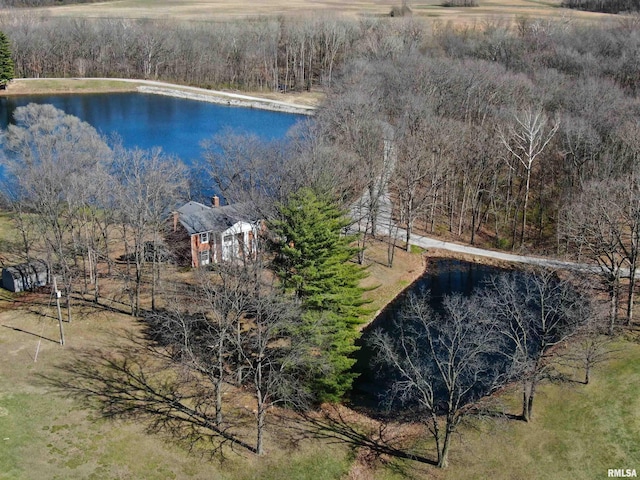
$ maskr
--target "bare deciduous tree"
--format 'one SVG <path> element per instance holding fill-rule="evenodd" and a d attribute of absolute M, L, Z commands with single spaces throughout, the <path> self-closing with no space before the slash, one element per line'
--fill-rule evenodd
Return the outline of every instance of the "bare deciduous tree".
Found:
<path fill-rule="evenodd" d="M 186 189 L 186 173 L 184 165 L 175 159 L 167 156 L 159 149 L 147 151 L 137 149 L 129 150 L 117 146 L 113 174 L 116 181 L 117 189 L 115 194 L 118 221 L 122 228 L 127 268 L 125 275 L 126 283 L 130 281 L 129 265 L 132 261 L 134 267 L 133 286 L 126 287 L 130 294 L 132 316 L 140 313 L 140 298 L 143 279 L 143 269 L 147 259 L 145 253 L 151 253 L 152 269 L 151 275 L 152 293 L 152 309 L 156 308 L 156 287 L 160 272 L 158 255 L 161 249 L 162 233 L 167 224 L 167 219 L 171 209 Z M 151 248 L 144 248 L 149 241 Z"/>
<path fill-rule="evenodd" d="M 445 152 L 450 145 L 448 136 L 451 132 L 447 127 L 446 123 L 437 118 L 432 112 L 414 111 L 406 112 L 395 143 L 396 160 L 395 169 L 390 179 L 391 186 L 397 196 L 400 209 L 400 220 L 406 227 L 406 249 L 409 250 L 412 232 L 417 219 L 435 205 L 438 191 L 444 181 L 444 171 L 446 167 Z"/>
<path fill-rule="evenodd" d="M 22 204 L 18 212 L 34 212 L 39 235 L 47 247 L 49 262 L 54 272 L 61 275 L 66 299 L 68 320 L 71 321 L 71 297 L 75 263 L 77 258 L 77 228 L 85 207 L 92 199 L 87 185 L 95 184 L 95 178 L 100 175 L 100 170 L 107 168 L 111 158 L 111 151 L 90 125 L 49 105 L 30 104 L 14 111 L 15 124 L 9 125 L 3 143 L 10 153 L 6 158 L 7 171 L 16 181 L 16 200 Z M 31 241 L 23 236 L 25 242 Z"/>
<path fill-rule="evenodd" d="M 276 405 L 304 406 L 310 397 L 307 393 L 301 380 L 305 378 L 304 358 L 307 348 L 303 340 L 295 335 L 295 330 L 301 326 L 301 313 L 295 305 L 280 295 L 272 294 L 261 296 L 252 296 L 250 309 L 246 312 L 246 316 L 243 320 L 244 325 L 235 346 L 245 371 L 243 384 L 252 390 L 256 407 L 254 413 L 256 421 L 256 452 L 261 456 L 264 452 L 264 438 L 267 412 Z"/>
<path fill-rule="evenodd" d="M 286 145 L 282 142 L 262 140 L 256 136 L 226 130 L 213 138 L 203 142 L 204 156 L 209 168 L 208 172 L 217 191 L 230 203 L 247 202 L 260 209 L 260 213 L 265 216 L 272 213 L 271 208 L 276 201 L 283 201 L 296 183 L 296 179 L 291 177 L 288 167 L 288 154 Z"/>
<path fill-rule="evenodd" d="M 602 272 L 609 296 L 609 335 L 613 334 L 614 327 L 618 312 L 620 295 L 622 270 L 626 258 L 620 243 L 621 232 L 618 220 L 621 213 L 615 200 L 618 195 L 618 188 L 612 180 L 600 181 L 594 181 L 587 182 L 580 195 L 562 211 L 562 229 L 564 233 L 577 250 L 579 259 L 584 256 L 594 262 Z"/>
<path fill-rule="evenodd" d="M 530 108 L 521 113 L 514 113 L 513 118 L 514 122 L 499 130 L 499 135 L 501 142 L 514 159 L 525 169 L 525 186 L 522 217 L 523 216 L 520 239 L 520 243 L 523 243 L 526 229 L 530 190 L 531 176 L 535 161 L 544 151 L 554 136 L 559 127 L 559 121 L 555 120 L 549 129 L 547 125 L 549 121 L 547 115 L 540 109 Z M 517 169 L 510 164 L 510 169 Z"/>
<path fill-rule="evenodd" d="M 507 340 L 507 346 L 503 353 L 509 358 L 511 378 L 522 383 L 522 419 L 529 422 L 532 418 L 533 406 L 536 390 L 541 381 L 550 377 L 553 372 L 553 354 L 554 348 L 575 334 L 577 327 L 591 315 L 589 300 L 577 292 L 569 281 L 560 279 L 553 271 L 534 271 L 523 274 L 512 273 L 493 277 L 489 288 L 484 290 L 482 301 L 484 307 L 500 325 L 502 334 Z"/>
<path fill-rule="evenodd" d="M 255 290 L 251 285 L 251 279 L 244 275 L 241 268 L 233 265 L 221 265 L 215 273 L 201 270 L 195 272 L 196 285 L 182 296 L 177 298 L 166 310 L 153 312 L 146 317 L 152 326 L 152 330 L 156 338 L 171 349 L 174 360 L 180 365 L 181 370 L 201 375 L 207 380 L 209 387 L 200 390 L 203 403 L 213 400 L 215 412 L 215 422 L 218 427 L 223 427 L 223 394 L 230 385 L 241 386 L 246 376 L 242 357 L 238 349 L 238 345 L 244 333 L 243 329 L 246 324 L 245 315 L 253 310 L 253 297 Z"/>
<path fill-rule="evenodd" d="M 607 331 L 606 325 L 602 325 L 599 317 L 595 315 L 591 315 L 578 330 L 575 340 L 570 347 L 570 351 L 563 360 L 569 365 L 582 370 L 584 374 L 583 384 L 589 384 L 592 371 L 594 367 L 607 361 L 612 358 L 616 350 L 613 343 L 613 338 L 609 335 L 605 335 Z"/>
<path fill-rule="evenodd" d="M 418 296 L 412 295 L 394 326 L 393 334 L 378 330 L 373 334 L 372 345 L 377 351 L 376 362 L 393 368 L 397 378 L 390 391 L 390 400 L 399 400 L 406 408 L 415 408 L 436 442 L 437 466 L 447 467 L 451 439 L 462 419 L 473 411 L 474 402 L 493 390 L 501 376 L 497 364 L 491 361 L 491 356 L 497 354 L 499 347 L 499 333 L 495 325 L 485 320 L 477 297 L 467 298 L 457 295 L 445 298 L 443 317 L 436 316 L 428 304 L 428 296 Z M 441 414 L 445 424 L 441 425 Z"/>

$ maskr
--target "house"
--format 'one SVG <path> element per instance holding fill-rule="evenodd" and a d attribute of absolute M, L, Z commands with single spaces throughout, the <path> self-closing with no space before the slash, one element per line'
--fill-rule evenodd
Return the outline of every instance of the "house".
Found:
<path fill-rule="evenodd" d="M 191 200 L 173 213 L 173 227 L 168 239 L 178 257 L 190 262 L 192 267 L 196 267 L 215 263 L 252 258 L 257 250 L 258 234 L 261 228 L 262 222 L 248 213 L 250 209 L 247 204 L 240 204 L 221 206 L 217 196 L 212 198 L 212 207 Z"/>
<path fill-rule="evenodd" d="M 44 286 L 49 283 L 49 271 L 48 266 L 44 260 L 34 260 L 30 262 L 3 268 L 2 273 L 2 287 L 7 290 L 14 292 L 20 292 L 28 290 L 32 290 L 37 287 Z"/>

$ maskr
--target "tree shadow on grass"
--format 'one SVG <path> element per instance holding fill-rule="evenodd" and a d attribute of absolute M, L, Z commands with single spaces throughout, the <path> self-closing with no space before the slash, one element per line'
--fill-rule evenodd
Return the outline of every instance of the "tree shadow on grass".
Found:
<path fill-rule="evenodd" d="M 2 324 L 1 326 L 15 331 L 18 332 L 23 333 L 34 336 L 41 339 L 49 341 L 58 344 L 61 342 L 58 340 L 54 339 L 35 333 L 19 328 L 13 326 Z"/>
<path fill-rule="evenodd" d="M 135 334 L 130 334 L 124 343 L 121 338 L 110 346 L 76 351 L 73 359 L 59 367 L 56 374 L 41 377 L 48 385 L 65 394 L 80 400 L 84 406 L 98 410 L 104 418 L 125 419 L 143 423 L 150 432 L 167 434 L 192 451 L 205 451 L 211 456 L 223 457 L 226 451 L 231 451 L 256 453 L 255 447 L 244 441 L 238 432 L 246 421 L 241 415 L 227 414 L 225 423 L 221 425 L 215 424 L 215 414 L 210 404 L 206 389 L 193 375 L 185 375 L 176 365 L 171 363 L 170 356 Z"/>
<path fill-rule="evenodd" d="M 146 325 L 141 331 L 113 334 L 110 342 L 98 348 L 76 350 L 71 360 L 59 366 L 55 374 L 41 377 L 46 383 L 64 394 L 80 400 L 83 405 L 99 412 L 103 418 L 124 419 L 145 425 L 150 432 L 166 434 L 194 453 L 204 453 L 211 458 L 224 458 L 225 452 L 256 453 L 255 447 L 245 440 L 255 417 L 237 409 L 225 412 L 225 421 L 222 425 L 215 424 L 215 410 L 211 402 L 211 394 L 202 378 L 183 368 L 173 358 L 171 350 L 154 338 L 153 329 Z M 358 451 L 365 451 L 367 457 L 378 460 L 400 473 L 410 466 L 396 460 L 406 460 L 426 465 L 436 465 L 434 460 L 415 453 L 405 446 L 415 444 L 416 437 L 394 423 L 371 419 L 340 406 L 328 406 L 317 411 L 303 412 L 293 415 L 291 411 L 284 411 L 278 426 L 290 433 L 288 440 L 293 446 L 300 439 L 318 439 L 347 445 Z"/>
<path fill-rule="evenodd" d="M 348 445 L 355 449 L 365 449 L 375 458 L 389 464 L 391 459 L 399 459 L 408 460 L 430 465 L 437 465 L 437 461 L 415 453 L 405 447 L 409 444 L 416 442 L 413 433 L 407 433 L 407 429 L 392 423 L 363 417 L 339 405 L 331 405 L 314 412 L 301 412 L 299 420 L 292 428 L 300 435 L 309 438 L 315 438 Z M 397 469 L 402 469 L 399 465 L 395 464 Z"/>

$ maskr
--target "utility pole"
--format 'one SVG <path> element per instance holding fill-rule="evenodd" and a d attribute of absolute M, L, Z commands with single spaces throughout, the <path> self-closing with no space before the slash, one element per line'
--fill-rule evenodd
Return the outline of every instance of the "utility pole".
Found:
<path fill-rule="evenodd" d="M 59 323 L 60 335 L 60 344 L 64 346 L 64 338 L 63 323 L 61 309 L 60 304 L 61 292 L 57 288 L 57 281 L 54 275 L 53 282 L 54 292 L 56 300 L 57 311 Z"/>

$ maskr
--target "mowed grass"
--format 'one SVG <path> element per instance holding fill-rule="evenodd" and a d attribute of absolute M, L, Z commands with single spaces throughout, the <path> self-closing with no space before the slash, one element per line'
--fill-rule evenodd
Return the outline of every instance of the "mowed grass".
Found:
<path fill-rule="evenodd" d="M 17 236 L 12 223 L 10 215 L 4 212 L 0 212 L 0 263 L 5 264 L 9 264 L 16 258 L 12 253 L 15 249 L 17 240 Z"/>
<path fill-rule="evenodd" d="M 190 453 L 172 438 L 162 434 L 147 432 L 143 421 L 105 419 L 95 410 L 55 388 L 47 378 L 66 374 L 61 368 L 74 357 L 76 351 L 94 346 L 103 346 L 138 328 L 136 320 L 127 315 L 97 309 L 88 305 L 78 306 L 73 323 L 65 325 L 66 346 L 58 345 L 58 328 L 54 308 L 47 294 L 12 294 L 0 289 L 0 480 L 61 479 L 184 479 L 258 480 L 301 479 L 398 480 L 407 478 L 426 479 L 605 479 L 609 468 L 640 468 L 640 345 L 637 339 L 619 340 L 616 357 L 595 370 L 590 385 L 575 383 L 541 386 L 536 399 L 533 422 L 527 424 L 514 420 L 476 421 L 462 428 L 463 435 L 454 437 L 448 470 L 441 471 L 429 465 L 386 458 L 384 462 L 375 461 L 365 452 L 354 452 L 350 446 L 309 439 L 290 445 L 286 434 L 269 432 L 266 457 L 259 458 L 251 454 L 228 452 L 224 461 L 202 457 L 201 452 Z M 392 298 L 422 270 L 424 252 L 411 253 L 397 252 L 394 272 L 385 267 L 386 249 L 380 243 L 369 252 L 369 286 L 380 285 L 378 289 L 368 292 L 376 307 Z M 499 395 L 509 413 L 519 414 L 519 392 L 517 388 Z M 11 224 L 6 215 L 0 215 L 0 241 L 12 241 Z M 425 440 L 425 456 L 430 457 L 433 451 Z"/>
<path fill-rule="evenodd" d="M 141 81 L 125 81 L 117 79 L 69 78 L 48 79 L 44 78 L 35 79 L 14 79 L 10 84 L 8 89 L 1 92 L 0 96 L 64 94 L 69 93 L 78 94 L 93 93 L 134 92 L 141 86 L 148 85 Z M 264 90 L 265 91 L 241 91 L 243 95 L 289 103 L 304 106 L 318 106 L 326 96 L 321 91 L 315 90 L 310 91 L 281 93 Z M 193 92 L 193 88 L 178 84 L 164 83 L 164 87 L 180 91 Z M 213 96 L 217 96 L 217 91 L 209 90 L 207 94 Z M 232 93 L 239 93 L 239 90 L 226 90 Z M 206 93 L 201 89 L 197 89 L 199 94 Z"/>
<path fill-rule="evenodd" d="M 49 15 L 69 17 L 113 18 L 141 18 L 204 21 L 221 19 L 258 17 L 335 15 L 355 18 L 369 16 L 388 16 L 393 6 L 400 6 L 402 2 L 398 0 L 363 0 L 356 2 L 345 2 L 338 0 L 265 0 L 258 2 L 250 0 L 122 0 L 118 1 L 60 6 L 51 8 L 34 9 L 36 13 L 45 13 Z M 464 23 L 493 18 L 505 18 L 512 19 L 519 16 L 544 17 L 570 17 L 591 20 L 595 20 L 612 16 L 560 9 L 561 0 L 479 0 L 477 8 L 452 8 L 442 7 L 443 0 L 428 0 L 424 1 L 408 2 L 415 16 Z"/>
<path fill-rule="evenodd" d="M 11 82 L 9 88 L 1 93 L 4 95 L 47 94 L 61 93 L 80 93 L 125 92 L 136 90 L 138 84 L 130 82 L 124 82 L 116 80 L 92 79 L 43 79 L 24 80 L 26 79 L 16 79 Z"/>
<path fill-rule="evenodd" d="M 640 473 L 640 344 L 621 340 L 614 359 L 599 367 L 589 385 L 577 383 L 558 385 L 545 384 L 539 391 L 534 406 L 534 418 L 530 423 L 514 420 L 475 420 L 463 429 L 463 436 L 454 438 L 450 454 L 450 467 L 444 471 L 421 468 L 418 477 L 444 479 L 502 479 L 506 480 L 529 479 L 552 480 L 575 479 L 603 479 L 608 477 L 608 469 L 635 469 Z M 411 465 L 406 462 L 394 463 L 394 468 L 379 469 L 375 479 L 386 480 L 406 478 L 405 474 L 398 474 L 397 470 L 412 471 Z M 500 396 L 509 413 L 519 414 L 519 389 Z"/>
<path fill-rule="evenodd" d="M 534 407 L 534 420 L 529 424 L 510 422 L 504 426 L 498 425 L 469 437 L 469 442 L 476 447 L 465 452 L 461 444 L 455 450 L 461 453 L 460 460 L 451 471 L 453 475 L 458 474 L 459 478 L 518 478 L 589 479 L 606 478 L 608 468 L 640 468 L 640 346 L 632 343 L 621 344 L 616 359 L 596 371 L 595 379 L 588 385 L 547 385 L 540 391 Z M 482 458 L 484 477 L 475 472 L 471 464 Z"/>
<path fill-rule="evenodd" d="M 65 324 L 66 345 L 62 348 L 58 343 L 57 321 L 49 315 L 54 312 L 45 299 L 30 297 L 32 306 L 27 307 L 24 297 L 5 297 L 0 302 L 0 480 L 61 479 L 208 479 L 235 480 L 297 478 L 310 480 L 343 478 L 349 467 L 349 450 L 345 447 L 303 440 L 296 448 L 281 447 L 272 441 L 267 444 L 268 455 L 262 459 L 250 454 L 228 452 L 225 461 L 214 460 L 197 453 L 191 454 L 166 435 L 146 433 L 145 423 L 101 418 L 98 413 L 53 386 L 49 378 L 65 374 L 59 368 L 74 357 L 76 349 L 105 344 L 119 337 L 122 331 L 136 329 L 135 321 L 126 315 L 86 310 L 70 324 Z M 13 299 L 20 303 L 19 307 L 13 304 Z"/>

